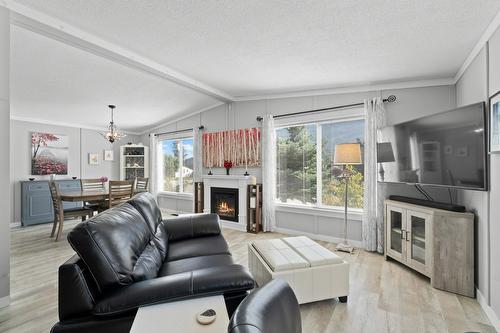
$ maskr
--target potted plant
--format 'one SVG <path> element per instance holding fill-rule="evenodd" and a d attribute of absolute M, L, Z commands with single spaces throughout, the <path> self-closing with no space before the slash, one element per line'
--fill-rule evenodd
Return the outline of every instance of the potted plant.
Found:
<path fill-rule="evenodd" d="M 226 175 L 229 175 L 230 170 L 233 166 L 233 163 L 230 161 L 224 161 L 224 167 L 226 170 Z"/>

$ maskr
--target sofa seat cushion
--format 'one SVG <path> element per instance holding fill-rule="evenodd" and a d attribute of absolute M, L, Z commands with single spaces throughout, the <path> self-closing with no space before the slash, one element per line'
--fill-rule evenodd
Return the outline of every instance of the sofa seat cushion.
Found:
<path fill-rule="evenodd" d="M 173 261 L 165 262 L 158 272 L 158 277 L 165 276 L 180 273 L 192 271 L 194 270 L 212 267 L 230 265 L 234 264 L 234 261 L 231 255 L 227 254 L 218 254 L 214 255 L 210 255 L 198 257 L 187 258 Z"/>
<path fill-rule="evenodd" d="M 246 268 L 240 265 L 234 264 L 232 265 L 218 266 L 201 269 L 160 277 L 145 281 L 138 282 L 111 292 L 104 297 L 98 300 L 93 310 L 93 314 L 99 316 L 105 316 L 116 315 L 122 313 L 128 313 L 135 310 L 139 307 L 144 306 L 196 297 L 246 292 L 254 287 L 254 281 L 251 275 Z"/>
<path fill-rule="evenodd" d="M 222 235 L 215 236 L 203 237 L 182 240 L 174 242 L 170 241 L 167 253 L 167 261 L 173 261 L 188 258 L 221 254 L 230 254 L 228 246 Z"/>
<path fill-rule="evenodd" d="M 126 203 L 105 211 L 89 220 L 80 223 L 72 229 L 68 235 L 68 241 L 89 269 L 98 287 L 101 292 L 146 279 L 155 277 L 163 262 L 161 251 L 156 245 L 152 234 L 142 216 L 132 205 Z"/>
<path fill-rule="evenodd" d="M 274 272 L 284 271 L 301 268 L 309 267 L 309 263 L 289 246 L 280 239 L 272 239 L 268 240 L 258 240 L 253 242 L 252 245 L 260 254 Z"/>

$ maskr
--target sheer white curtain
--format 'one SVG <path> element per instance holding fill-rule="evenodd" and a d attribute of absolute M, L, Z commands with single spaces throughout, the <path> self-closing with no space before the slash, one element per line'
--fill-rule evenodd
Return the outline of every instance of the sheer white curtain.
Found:
<path fill-rule="evenodd" d="M 383 253 L 384 239 L 383 210 L 383 202 L 385 198 L 385 185 L 377 183 L 377 149 L 376 145 L 377 139 L 377 129 L 385 126 L 386 120 L 385 112 L 382 99 L 379 96 L 370 100 L 365 100 L 364 104 L 365 110 L 365 133 L 364 156 L 364 191 L 363 230 L 363 242 L 366 250 Z"/>
<path fill-rule="evenodd" d="M 271 231 L 272 227 L 275 222 L 275 204 L 276 172 L 276 145 L 274 127 L 274 119 L 272 115 L 265 115 L 263 118 L 262 135 L 262 139 L 261 143 L 262 147 L 262 173 L 263 195 L 263 231 Z"/>
<path fill-rule="evenodd" d="M 158 154 L 158 138 L 154 133 L 150 133 L 150 175 L 149 188 L 156 200 L 158 191 L 158 172 L 157 168 Z"/>

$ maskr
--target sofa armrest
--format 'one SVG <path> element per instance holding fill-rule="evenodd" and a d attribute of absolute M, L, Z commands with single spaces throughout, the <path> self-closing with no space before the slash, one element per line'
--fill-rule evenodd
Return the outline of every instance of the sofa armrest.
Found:
<path fill-rule="evenodd" d="M 254 286 L 254 281 L 251 275 L 246 268 L 240 265 L 229 265 L 227 266 L 219 266 L 196 270 L 190 272 L 180 273 L 139 282 L 135 283 L 112 292 L 97 303 L 93 310 L 93 314 L 97 316 L 111 315 L 129 312 L 135 310 L 139 307 L 191 298 L 228 293 L 240 292 L 252 289 Z"/>
<path fill-rule="evenodd" d="M 208 236 L 220 235 L 221 231 L 219 223 L 219 218 L 217 214 L 189 214 L 187 215 L 182 215 L 175 218 L 163 220 L 163 223 L 167 233 L 169 241 L 177 241 L 185 239 Z"/>
<path fill-rule="evenodd" d="M 59 316 L 60 320 L 72 319 L 90 314 L 93 309 L 95 303 L 94 298 L 83 272 L 87 269 L 78 255 L 74 255 L 59 267 L 58 277 L 59 279 L 58 288 L 59 308 Z"/>

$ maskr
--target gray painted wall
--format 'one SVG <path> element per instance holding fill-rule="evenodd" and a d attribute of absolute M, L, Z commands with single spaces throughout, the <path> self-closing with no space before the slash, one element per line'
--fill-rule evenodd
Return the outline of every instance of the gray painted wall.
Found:
<path fill-rule="evenodd" d="M 80 178 L 97 178 L 102 176 L 106 176 L 110 179 L 119 179 L 119 147 L 127 142 L 137 143 L 141 140 L 139 136 L 132 135 L 128 136 L 121 141 L 113 145 L 105 141 L 100 134 L 93 130 L 21 121 L 15 120 L 11 120 L 11 151 L 10 158 L 12 170 L 10 188 L 12 196 L 10 222 L 20 222 L 21 218 L 21 192 L 20 181 L 33 177 L 39 180 L 48 179 L 48 176 L 31 176 L 31 132 L 45 132 L 54 134 L 67 135 L 69 148 L 68 172 L 67 176 L 57 176 L 57 179 L 69 179 L 73 176 Z M 88 165 L 88 153 L 98 153 L 99 157 L 99 165 Z M 103 155 L 104 150 L 114 150 L 114 161 L 103 161 Z"/>
<path fill-rule="evenodd" d="M 9 94 L 10 92 L 9 86 L 10 38 L 10 23 L 9 12 L 5 7 L 0 7 L 0 150 L 5 156 L 9 156 L 10 144 L 9 126 L 10 112 Z M 10 292 L 10 239 L 9 224 L 7 220 L 10 215 L 10 196 L 9 185 L 10 167 L 9 163 L 0 163 L 0 173 L 3 177 L 0 177 L 0 209 L 2 216 L 6 221 L 0 224 L 0 306 L 4 306 L 8 304 Z"/>
<path fill-rule="evenodd" d="M 498 259 L 500 256 L 500 199 L 500 153 L 490 155 L 490 198 L 489 215 L 490 263 L 490 303 L 493 310 L 496 314 L 497 318 L 500 318 L 500 260 Z M 500 29 L 498 29 L 489 42 L 489 95 L 491 96 L 500 91 Z"/>
<path fill-rule="evenodd" d="M 499 319 L 500 315 L 500 263 L 498 259 L 500 255 L 500 211 L 500 153 L 490 154 L 490 192 L 476 192 L 470 191 L 462 193 L 461 199 L 467 207 L 476 211 L 477 218 L 476 225 L 476 253 L 477 287 L 481 295 Z M 488 102 L 489 98 L 500 91 L 500 28 L 493 35 L 464 73 L 456 85 L 457 105 L 463 105 L 483 101 Z"/>
<path fill-rule="evenodd" d="M 477 287 L 485 298 L 489 299 L 489 235 L 488 228 L 489 222 L 488 218 L 489 200 L 489 193 L 476 191 L 460 191 L 459 201 L 476 214 L 475 260 L 476 264 L 476 283 Z M 474 60 L 456 84 L 457 98 L 457 105 L 460 106 L 487 100 L 487 54 L 486 49 L 483 49 Z"/>
<path fill-rule="evenodd" d="M 395 123 L 453 108 L 456 104 L 455 86 L 438 86 L 428 87 L 365 92 L 345 94 L 337 94 L 238 102 L 222 105 L 193 116 L 174 122 L 153 131 L 161 132 L 187 128 L 195 126 L 204 125 L 208 132 L 230 129 L 253 127 L 261 126 L 256 120 L 257 116 L 267 114 L 277 115 L 292 112 L 360 102 L 364 99 L 379 96 L 386 97 L 392 94 L 397 95 L 397 102 L 386 105 L 389 123 Z M 291 232 L 310 234 L 321 239 L 337 239 L 342 237 L 343 223 L 343 214 L 327 214 L 318 210 L 294 208 L 293 210 L 286 210 L 278 209 L 276 216 L 276 225 Z M 192 199 L 169 197 L 160 197 L 158 201 L 161 206 L 165 208 L 182 211 L 192 211 Z M 350 220 L 349 229 L 349 239 L 356 241 L 361 241 L 361 222 L 359 216 Z M 389 185 L 389 193 L 410 196 L 419 196 L 415 189 L 406 185 Z M 428 189 L 432 196 L 438 200 L 448 200 L 448 195 L 445 189 Z M 260 181 L 262 177 L 260 167 L 249 171 Z M 224 169 L 215 169 L 214 173 L 223 175 Z M 243 169 L 233 169 L 233 173 L 244 173 Z M 146 143 L 148 139 L 146 134 L 141 140 Z"/>

